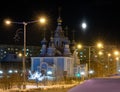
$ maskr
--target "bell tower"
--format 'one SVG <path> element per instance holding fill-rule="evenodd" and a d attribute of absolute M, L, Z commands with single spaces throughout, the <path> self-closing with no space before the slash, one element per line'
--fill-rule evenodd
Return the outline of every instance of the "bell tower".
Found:
<path fill-rule="evenodd" d="M 57 22 L 58 24 L 54 34 L 54 43 L 56 48 L 60 48 L 63 47 L 64 43 L 63 45 L 64 41 L 65 37 L 64 38 L 64 33 L 62 27 L 62 20 L 60 16 L 60 9 L 59 11 L 59 16 L 57 20 Z"/>

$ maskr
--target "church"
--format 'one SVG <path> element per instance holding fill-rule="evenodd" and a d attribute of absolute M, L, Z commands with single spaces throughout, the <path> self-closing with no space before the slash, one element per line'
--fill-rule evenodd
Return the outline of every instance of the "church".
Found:
<path fill-rule="evenodd" d="M 68 38 L 69 37 L 65 37 L 64 32 L 62 28 L 62 20 L 60 16 L 59 16 L 57 20 L 57 26 L 56 30 L 55 30 L 53 35 L 51 35 L 49 43 L 44 36 L 43 40 L 41 42 L 42 47 L 41 48 L 39 56 L 35 57 L 31 57 L 31 71 L 37 72 L 41 72 L 46 75 L 48 76 L 61 77 L 65 76 L 70 77 L 74 77 L 76 72 L 79 70 L 77 69 L 76 71 L 76 67 L 78 67 L 79 69 L 80 63 L 80 62 L 77 56 L 77 53 L 75 47 L 73 52 L 71 52 L 70 46 L 71 46 L 70 44 L 72 44 L 73 48 L 75 46 L 75 42 L 74 39 L 72 43 L 71 43 L 70 42 Z"/>

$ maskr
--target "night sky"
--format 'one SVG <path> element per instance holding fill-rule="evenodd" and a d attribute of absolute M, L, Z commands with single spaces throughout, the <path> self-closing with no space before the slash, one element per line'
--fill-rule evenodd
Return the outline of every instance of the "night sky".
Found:
<path fill-rule="evenodd" d="M 0 44 L 22 44 L 23 42 L 23 36 L 22 29 L 19 35 L 20 39 L 17 42 L 14 38 L 16 31 L 22 28 L 23 28 L 23 26 L 14 24 L 8 27 L 9 26 L 4 25 L 4 19 L 9 18 L 13 20 L 14 21 L 30 21 L 35 20 L 41 15 L 46 15 L 49 20 L 46 26 L 46 37 L 49 38 L 49 34 L 56 29 L 57 24 L 56 21 L 58 17 L 58 9 L 61 8 L 61 17 L 63 21 L 62 26 L 63 24 L 63 26 L 64 31 L 66 26 L 68 27 L 68 31 L 70 40 L 72 40 L 72 31 L 75 30 L 75 40 L 82 43 L 92 45 L 97 41 L 100 40 L 107 44 L 117 45 L 120 44 L 120 12 L 120 6 L 118 1 L 116 0 L 5 0 L 2 2 L 0 2 Z M 43 27 L 37 24 L 31 24 L 27 26 L 27 44 L 30 45 L 40 45 L 40 41 L 42 40 L 43 36 Z M 80 26 L 81 21 L 86 21 L 88 27 L 86 30 L 82 30 Z"/>

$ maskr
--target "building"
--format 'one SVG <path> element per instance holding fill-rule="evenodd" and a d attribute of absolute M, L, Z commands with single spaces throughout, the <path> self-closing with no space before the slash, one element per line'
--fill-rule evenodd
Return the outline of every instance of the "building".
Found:
<path fill-rule="evenodd" d="M 23 61 L 22 57 L 19 56 L 19 52 L 20 53 L 22 54 L 24 50 L 22 45 L 0 45 L 0 71 L 2 71 L 4 73 L 9 73 L 10 70 L 11 74 L 13 72 L 17 72 L 15 71 L 20 72 L 22 72 L 22 65 L 23 67 L 22 63 L 22 59 Z M 35 56 L 39 53 L 40 49 L 40 47 L 38 46 L 27 46 L 26 52 L 27 56 L 26 54 L 27 58 L 26 63 L 26 68 L 29 69 L 31 64 L 30 62 L 30 58 L 31 56 Z"/>
<path fill-rule="evenodd" d="M 66 76 L 71 77 L 75 76 L 74 67 L 78 67 L 76 66 L 80 64 L 79 62 L 79 58 L 78 60 L 76 49 L 75 51 L 75 48 L 73 53 L 71 53 L 70 44 L 70 42 L 68 38 L 69 37 L 65 37 L 64 32 L 62 28 L 62 20 L 60 16 L 59 17 L 57 21 L 58 24 L 56 30 L 54 31 L 54 35 L 51 35 L 49 43 L 45 38 L 45 36 L 41 42 L 42 46 L 40 53 L 37 57 L 31 57 L 31 71 L 35 72 L 39 72 L 43 73 L 44 70 L 45 75 L 48 75 L 58 77 L 62 77 Z"/>
<path fill-rule="evenodd" d="M 87 46 L 79 50 L 80 64 L 84 64 L 85 63 L 89 64 L 89 58 L 90 60 L 90 70 L 94 71 L 94 74 L 91 74 L 92 77 L 102 77 L 110 75 L 117 73 L 119 73 L 119 66 L 118 62 L 119 64 L 119 60 L 120 59 L 116 60 L 116 57 L 113 52 L 117 49 L 117 46 L 113 45 L 105 45 L 104 48 L 99 49 L 95 46 L 89 46 L 91 48 L 89 52 L 89 50 L 88 46 Z M 98 53 L 101 52 L 101 54 Z M 90 58 L 89 56 L 90 54 Z"/>

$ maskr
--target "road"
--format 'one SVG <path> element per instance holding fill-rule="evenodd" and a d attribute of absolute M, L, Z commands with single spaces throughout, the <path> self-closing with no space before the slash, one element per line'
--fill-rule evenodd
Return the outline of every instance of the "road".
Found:
<path fill-rule="evenodd" d="M 120 77 L 110 77 L 108 78 L 96 78 L 88 80 L 81 84 L 74 87 L 67 91 L 70 92 L 120 92 Z"/>

